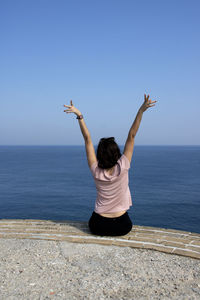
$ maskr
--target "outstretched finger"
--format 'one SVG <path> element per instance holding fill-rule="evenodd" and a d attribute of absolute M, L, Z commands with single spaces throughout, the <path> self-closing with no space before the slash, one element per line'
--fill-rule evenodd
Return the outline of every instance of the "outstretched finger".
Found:
<path fill-rule="evenodd" d="M 72 100 L 70 100 L 70 103 L 72 107 L 73 105 Z"/>
<path fill-rule="evenodd" d="M 66 105 L 63 106 L 66 107 L 70 107 L 72 106 Z"/>
<path fill-rule="evenodd" d="M 144 100 L 147 102 L 149 98 L 149 95 L 146 96 L 146 94 L 144 94 L 145 96 Z"/>

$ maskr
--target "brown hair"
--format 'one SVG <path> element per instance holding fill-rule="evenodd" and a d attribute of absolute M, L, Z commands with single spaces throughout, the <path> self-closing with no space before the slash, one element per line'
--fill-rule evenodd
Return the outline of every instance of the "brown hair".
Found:
<path fill-rule="evenodd" d="M 121 156 L 121 153 L 119 147 L 115 141 L 115 139 L 114 137 L 110 137 L 108 138 L 101 138 L 98 145 L 97 149 L 97 153 L 98 167 L 103 169 L 107 169 L 111 168 L 116 164 L 118 160 Z"/>

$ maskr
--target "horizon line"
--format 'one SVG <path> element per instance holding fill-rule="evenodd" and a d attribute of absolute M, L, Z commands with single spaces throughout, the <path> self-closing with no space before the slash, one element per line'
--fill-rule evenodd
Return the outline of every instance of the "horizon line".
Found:
<path fill-rule="evenodd" d="M 1 145 L 0 143 L 0 148 L 1 146 L 3 147 L 8 146 L 6 147 L 11 146 L 63 146 L 61 147 L 68 146 L 86 146 L 83 144 L 3 144 Z M 139 146 L 200 146 L 200 144 L 136 144 L 138 145 L 134 145 L 134 147 Z M 117 144 L 120 146 L 124 146 L 124 144 Z M 94 144 L 94 146 L 97 146 L 97 144 Z"/>

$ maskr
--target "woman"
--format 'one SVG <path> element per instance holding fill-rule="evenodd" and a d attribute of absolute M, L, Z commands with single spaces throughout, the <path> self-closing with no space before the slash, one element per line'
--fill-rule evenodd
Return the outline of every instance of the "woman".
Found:
<path fill-rule="evenodd" d="M 132 204 L 132 201 L 130 191 L 128 184 L 128 171 L 130 167 L 136 134 L 138 130 L 142 117 L 144 111 L 153 106 L 156 101 L 149 100 L 149 94 L 147 97 L 144 93 L 144 100 L 129 131 L 122 156 L 118 146 L 113 137 L 109 138 L 102 138 L 99 143 L 97 149 L 97 157 L 96 155 L 89 131 L 86 126 L 83 116 L 79 110 L 73 106 L 72 99 L 70 105 L 63 105 L 68 108 L 63 112 L 70 113 L 74 113 L 77 117 L 83 137 L 84 137 L 88 164 L 92 173 L 96 185 L 97 193 L 97 197 L 95 205 L 95 209 L 89 221 L 89 225 L 90 231 L 94 234 L 104 236 L 119 236 L 124 235 L 131 231 L 132 227 L 132 223 L 130 219 L 127 211 Z"/>

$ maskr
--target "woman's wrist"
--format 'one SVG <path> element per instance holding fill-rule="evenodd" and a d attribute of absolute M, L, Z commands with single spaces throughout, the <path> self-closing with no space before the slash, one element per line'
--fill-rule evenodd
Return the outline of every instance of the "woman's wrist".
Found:
<path fill-rule="evenodd" d="M 75 118 L 79 120 L 83 119 L 83 115 L 81 114 L 82 115 L 79 115 Z"/>
<path fill-rule="evenodd" d="M 142 113 L 144 112 L 142 105 L 139 109 L 139 112 Z"/>
<path fill-rule="evenodd" d="M 79 111 L 78 111 L 75 113 L 77 117 L 79 117 L 83 114 Z"/>

